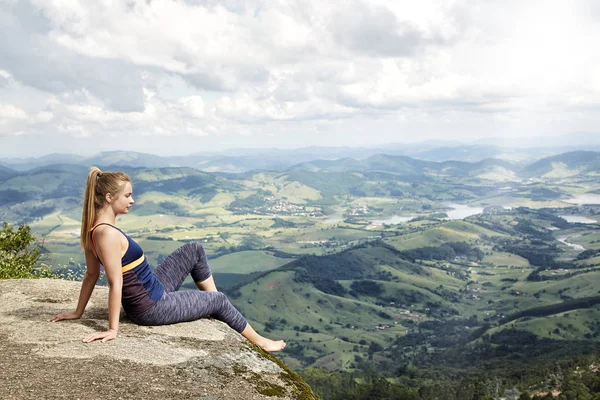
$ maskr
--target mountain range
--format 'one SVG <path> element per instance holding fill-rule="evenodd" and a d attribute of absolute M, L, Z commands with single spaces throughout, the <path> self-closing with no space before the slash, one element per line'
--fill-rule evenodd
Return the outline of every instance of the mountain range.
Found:
<path fill-rule="evenodd" d="M 589 150 L 600 151 L 600 134 L 590 133 L 579 133 L 570 135 L 532 140 L 510 141 L 508 146 L 504 139 L 486 139 L 473 144 L 465 144 L 454 141 L 434 141 L 410 144 L 394 143 L 384 146 L 358 147 L 324 147 L 314 146 L 296 149 L 230 149 L 226 151 L 196 153 L 184 156 L 160 156 L 132 151 L 115 151 L 103 152 L 90 156 L 82 156 L 70 154 L 52 154 L 35 158 L 0 158 L 0 165 L 18 171 L 23 171 L 42 166 L 60 163 L 64 164 L 142 167 L 150 168 L 173 167 L 189 167 L 210 172 L 224 172 L 237 173 L 260 169 L 282 171 L 294 165 L 319 160 L 336 160 L 349 158 L 361 161 L 378 154 L 383 154 L 408 157 L 425 161 L 439 162 L 448 161 L 478 162 L 490 158 L 508 161 L 522 165 L 529 164 L 546 157 L 581 150 Z M 542 148 L 538 143 L 545 143 Z M 524 146 L 527 142 L 532 146 Z"/>

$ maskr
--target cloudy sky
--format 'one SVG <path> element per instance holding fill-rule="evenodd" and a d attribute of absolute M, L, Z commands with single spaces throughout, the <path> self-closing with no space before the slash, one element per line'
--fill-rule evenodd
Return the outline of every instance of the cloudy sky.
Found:
<path fill-rule="evenodd" d="M 0 0 L 0 157 L 38 155 L 56 152 L 92 154 L 103 150 L 133 150 L 168 155 L 246 147 L 356 146 L 438 139 L 475 140 L 486 137 L 505 137 L 508 141 L 529 136 L 553 136 L 576 131 L 600 132 L 600 1 L 536 1 L 290 0 Z"/>

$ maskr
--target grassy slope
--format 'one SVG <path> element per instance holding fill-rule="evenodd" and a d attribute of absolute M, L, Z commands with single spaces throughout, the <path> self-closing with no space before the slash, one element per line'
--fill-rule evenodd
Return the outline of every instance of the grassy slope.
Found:
<path fill-rule="evenodd" d="M 256 272 L 261 272 L 271 270 L 279 267 L 291 261 L 289 258 L 280 258 L 273 256 L 272 252 L 262 251 L 243 251 L 225 255 L 211 260 L 210 261 L 211 268 L 213 272 L 222 273 L 239 273 L 246 274 Z"/>
<path fill-rule="evenodd" d="M 304 355 L 320 358 L 333 353 L 337 354 L 335 368 L 346 367 L 353 356 L 350 351 L 345 355 L 340 349 L 350 349 L 362 339 L 384 343 L 407 329 L 396 324 L 390 329 L 380 331 L 373 330 L 377 324 L 391 322 L 377 315 L 382 308 L 366 301 L 344 298 L 326 294 L 306 284 L 294 282 L 292 271 L 275 271 L 253 282 L 243 286 L 240 290 L 241 296 L 233 302 L 253 324 L 264 330 L 264 323 L 272 319 L 286 319 L 286 325 L 280 330 L 270 333 L 271 336 L 284 338 L 291 343 L 307 346 L 308 350 Z M 293 326 L 301 327 L 305 325 L 318 329 L 320 333 L 300 332 L 297 337 Z M 330 357 L 315 364 L 317 365 L 330 364 L 334 361 Z M 348 343 L 340 338 L 347 337 L 357 343 Z"/>
<path fill-rule="evenodd" d="M 430 246 L 437 246 L 444 243 L 452 242 L 473 241 L 481 238 L 481 235 L 494 236 L 501 236 L 502 234 L 478 226 L 469 222 L 456 220 L 443 223 L 433 228 L 424 231 L 412 233 L 388 239 L 386 241 L 398 249 L 401 250 Z"/>
<path fill-rule="evenodd" d="M 286 324 L 270 335 L 280 336 L 294 343 L 307 347 L 303 357 L 314 357 L 314 365 L 332 368 L 347 368 L 355 353 L 349 349 L 358 346 L 358 353 L 367 351 L 365 346 L 359 344 L 360 340 L 374 341 L 383 345 L 397 336 L 406 333 L 406 328 L 400 323 L 407 319 L 419 321 L 425 318 L 423 314 L 407 309 L 425 309 L 427 302 L 436 302 L 447 308 L 454 307 L 452 303 L 432 292 L 442 283 L 448 290 L 456 290 L 462 286 L 462 282 L 437 269 L 413 265 L 401 259 L 385 247 L 369 246 L 318 259 L 311 259 L 315 268 L 319 269 L 320 261 L 335 265 L 344 265 L 351 260 L 358 262 L 349 273 L 359 276 L 365 276 L 379 272 L 389 272 L 391 281 L 378 281 L 384 290 L 381 296 L 389 298 L 416 296 L 418 303 L 380 306 L 377 298 L 365 295 L 339 297 L 322 292 L 307 282 L 296 282 L 296 272 L 309 267 L 301 259 L 273 271 L 239 288 L 240 297 L 233 300 L 251 322 L 261 328 L 271 319 L 285 318 Z M 319 333 L 301 332 L 297 335 L 294 326 L 301 327 L 305 325 L 318 329 Z M 354 279 L 337 281 L 349 290 Z M 375 329 L 379 324 L 390 325 L 385 329 Z M 382 317 L 381 311 L 392 318 Z"/>

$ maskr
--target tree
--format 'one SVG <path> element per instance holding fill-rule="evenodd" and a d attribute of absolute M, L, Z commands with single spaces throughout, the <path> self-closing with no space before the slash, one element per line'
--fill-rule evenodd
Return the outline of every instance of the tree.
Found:
<path fill-rule="evenodd" d="M 4 221 L 0 234 L 0 279 L 16 279 L 23 278 L 52 277 L 54 276 L 50 269 L 46 267 L 38 268 L 34 267 L 40 258 L 41 252 L 40 246 L 33 245 L 36 239 L 32 234 L 30 227 L 26 224 L 22 224 L 16 229 L 11 225 Z"/>
<path fill-rule="evenodd" d="M 562 388 L 561 396 L 563 396 L 567 400 L 592 400 L 593 397 L 588 388 L 584 384 L 579 381 L 569 380 Z"/>
<path fill-rule="evenodd" d="M 237 249 L 241 251 L 245 250 L 260 249 L 264 247 L 264 241 L 259 235 L 255 234 L 250 234 L 243 239 Z"/>

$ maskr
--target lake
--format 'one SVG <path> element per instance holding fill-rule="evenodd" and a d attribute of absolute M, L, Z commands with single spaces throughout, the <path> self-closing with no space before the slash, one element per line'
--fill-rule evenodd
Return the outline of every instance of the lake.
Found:
<path fill-rule="evenodd" d="M 578 251 L 585 251 L 586 249 L 582 246 L 578 244 L 574 244 L 567 241 L 567 240 L 575 238 L 581 235 L 575 235 L 573 236 L 567 236 L 558 238 L 557 240 L 562 243 Z"/>
<path fill-rule="evenodd" d="M 453 220 L 457 220 L 466 218 L 470 216 L 479 214 L 483 212 L 483 207 L 473 207 L 466 205 L 452 203 L 447 205 L 449 207 L 453 209 L 449 211 L 445 211 L 449 219 Z M 380 219 L 370 219 L 369 221 L 375 224 L 386 224 L 390 225 L 399 224 L 407 222 L 411 220 L 416 217 L 411 217 L 395 215 L 386 218 Z"/>
<path fill-rule="evenodd" d="M 584 204 L 600 204 L 600 194 L 582 194 L 584 195 L 579 195 L 572 198 L 564 201 L 568 203 L 581 205 Z"/>
<path fill-rule="evenodd" d="M 393 216 L 383 219 L 374 219 L 369 221 L 376 224 L 388 224 L 390 225 L 404 223 L 409 221 L 413 219 L 415 217 L 407 217 L 403 216 L 393 215 Z"/>
<path fill-rule="evenodd" d="M 558 216 L 566 220 L 567 222 L 572 223 L 581 223 L 586 224 L 597 223 L 597 221 L 593 219 L 586 217 L 582 216 L 566 215 L 560 215 Z"/>
<path fill-rule="evenodd" d="M 457 220 L 466 218 L 473 215 L 481 214 L 483 211 L 483 207 L 472 207 L 467 205 L 452 203 L 447 205 L 453 209 L 453 210 L 445 212 L 451 220 Z"/>

